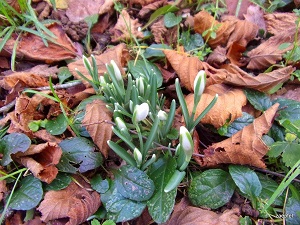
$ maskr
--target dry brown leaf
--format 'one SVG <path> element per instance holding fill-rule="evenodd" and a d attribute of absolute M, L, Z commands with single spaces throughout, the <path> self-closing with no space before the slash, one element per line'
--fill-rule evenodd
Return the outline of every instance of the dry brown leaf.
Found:
<path fill-rule="evenodd" d="M 202 94 L 201 99 L 197 106 L 196 110 L 195 117 L 199 116 L 212 100 L 217 93 L 219 96 L 217 101 L 213 107 L 204 117 L 200 122 L 207 124 L 212 124 L 214 127 L 219 128 L 229 121 L 229 123 L 233 122 L 237 118 L 242 116 L 242 107 L 247 104 L 247 99 L 242 89 L 233 88 L 223 84 L 214 84 L 206 88 L 204 93 Z M 194 94 L 191 94 L 186 97 L 186 102 L 190 113 L 192 112 L 194 99 Z"/>
<path fill-rule="evenodd" d="M 262 140 L 262 135 L 267 134 L 272 125 L 273 120 L 279 106 L 280 104 L 276 103 L 262 114 L 262 115 L 254 120 L 253 123 L 245 127 L 230 138 L 227 139 L 218 143 L 216 143 L 204 150 L 205 157 L 201 158 L 194 158 L 201 166 L 208 167 L 214 167 L 220 164 L 237 164 L 254 166 L 260 168 L 265 168 L 266 166 L 262 159 L 264 155 L 268 152 L 269 148 Z"/>
<path fill-rule="evenodd" d="M 44 44 L 41 38 L 35 35 L 29 33 L 25 35 L 23 35 L 19 42 L 17 49 L 17 56 L 30 60 L 34 60 L 43 61 L 47 63 L 62 61 L 67 59 L 71 59 L 75 58 L 76 54 L 76 50 L 68 37 L 65 33 L 60 25 L 54 23 L 47 28 L 56 36 L 55 43 L 48 41 L 48 47 L 44 45 Z M 4 47 L 5 51 L 12 52 L 14 41 L 10 40 Z"/>
<path fill-rule="evenodd" d="M 141 10 L 139 11 L 138 16 L 139 18 L 143 18 L 147 16 L 151 11 L 154 11 L 159 8 L 163 6 L 167 1 L 165 0 L 160 0 L 156 1 L 147 5 L 143 6 Z"/>
<path fill-rule="evenodd" d="M 155 42 L 157 43 L 161 43 L 163 39 L 164 40 L 165 40 L 166 32 L 167 34 L 168 30 L 164 25 L 164 21 L 162 20 L 163 19 L 159 20 L 151 25 L 151 31 L 154 37 Z"/>
<path fill-rule="evenodd" d="M 156 2 L 160 0 L 130 0 L 130 4 L 133 5 L 134 4 L 138 4 L 142 6 L 143 6 Z"/>
<path fill-rule="evenodd" d="M 247 65 L 245 64 L 247 63 L 242 54 L 246 49 L 245 47 L 241 45 L 236 42 L 233 42 L 229 47 L 228 51 L 226 55 L 228 59 L 229 59 L 231 63 L 240 67 Z"/>
<path fill-rule="evenodd" d="M 228 84 L 238 86 L 250 88 L 263 92 L 267 92 L 277 85 L 286 81 L 290 79 L 291 73 L 295 70 L 292 66 L 288 66 L 283 68 L 280 68 L 268 73 L 261 73 L 257 76 L 253 76 L 245 72 L 237 66 L 230 64 L 226 64 L 226 68 L 228 72 L 226 79 L 224 82 Z"/>
<path fill-rule="evenodd" d="M 243 0 L 242 3 L 241 1 L 239 6 L 238 5 L 239 0 L 225 0 L 226 5 L 228 12 L 229 15 L 236 15 L 236 12 L 237 8 L 239 7 L 238 15 L 237 17 L 240 19 L 243 19 L 243 14 L 246 13 L 247 9 L 251 4 L 251 1 L 249 0 Z"/>
<path fill-rule="evenodd" d="M 281 35 L 284 33 L 289 32 L 289 34 L 292 42 L 294 39 L 294 37 L 296 29 L 296 24 L 295 22 L 297 19 L 298 18 L 295 13 L 289 13 L 285 12 L 283 13 L 272 13 L 264 15 L 264 18 L 266 23 L 266 27 L 268 32 L 274 35 Z"/>
<path fill-rule="evenodd" d="M 247 10 L 247 12 L 244 16 L 246 20 L 255 24 L 260 28 L 258 29 L 266 30 L 266 26 L 265 22 L 264 17 L 263 18 L 264 13 L 260 6 L 256 5 L 250 5 Z"/>
<path fill-rule="evenodd" d="M 6 180 L 1 180 L 0 183 L 0 202 L 2 201 L 4 196 L 6 195 L 8 190 L 6 186 Z M 1 173 L 0 176 L 0 177 L 4 176 L 1 174 L 5 174 L 6 173 Z M 3 172 L 5 172 L 1 170 L 4 168 L 0 167 L 1 172 Z"/>
<path fill-rule="evenodd" d="M 3 78 L 0 82 L 0 86 L 6 90 L 10 90 L 15 86 L 18 81 L 21 81 L 23 86 L 26 87 L 36 87 L 49 86 L 48 81 L 48 77 L 57 73 L 58 71 L 57 67 L 50 67 L 47 65 L 38 65 L 30 69 L 19 72 L 15 72 L 4 77 Z"/>
<path fill-rule="evenodd" d="M 128 62 L 129 58 L 128 50 L 126 49 L 126 45 L 123 43 L 109 49 L 102 54 L 100 55 L 95 56 L 96 61 L 98 70 L 98 74 L 102 74 L 101 75 L 107 71 L 106 66 L 106 64 L 110 64 L 110 60 L 114 60 L 118 66 L 122 74 L 125 74 L 123 67 Z M 76 79 L 82 80 L 82 82 L 87 86 L 85 87 L 90 87 L 89 83 L 80 77 L 77 73 L 75 69 L 76 68 L 87 78 L 92 80 L 92 79 L 84 65 L 81 59 L 74 62 L 68 64 L 69 69 Z M 89 59 L 91 63 L 91 59 L 89 58 Z"/>
<path fill-rule="evenodd" d="M 131 19 L 128 13 L 124 8 L 121 12 L 121 13 L 116 24 L 110 31 L 110 32 L 112 35 L 112 42 L 117 42 L 121 40 L 130 40 L 132 37 L 133 36 L 137 38 L 143 38 L 143 36 L 144 36 L 142 32 L 137 29 L 140 27 L 142 27 L 142 24 L 138 22 L 138 19 Z"/>
<path fill-rule="evenodd" d="M 219 46 L 218 45 L 208 57 L 206 61 L 209 64 L 217 68 L 218 68 L 227 60 L 226 53 L 226 48 Z"/>
<path fill-rule="evenodd" d="M 96 191 L 90 192 L 84 188 L 79 186 L 75 183 L 71 182 L 69 186 L 63 190 L 55 191 L 50 191 L 45 194 L 44 199 L 40 204 L 37 209 L 42 213 L 41 221 L 47 222 L 53 220 L 64 219 L 68 219 L 67 225 L 75 225 L 80 224 L 86 220 L 90 216 L 96 212 L 100 205 L 100 195 Z M 82 184 L 83 181 L 79 182 Z"/>
<path fill-rule="evenodd" d="M 37 145 L 31 145 L 29 149 L 23 153 L 19 153 L 15 154 L 16 159 L 21 162 L 21 164 L 28 168 L 33 174 L 37 178 L 49 184 L 55 179 L 58 173 L 56 166 L 59 162 L 62 154 L 61 148 L 55 143 L 48 143 L 41 144 Z"/>
<path fill-rule="evenodd" d="M 102 154 L 107 158 L 108 154 L 109 146 L 107 145 L 107 141 L 111 139 L 112 134 L 112 130 L 111 126 L 113 126 L 108 122 L 111 122 L 112 114 L 106 107 L 106 103 L 100 100 L 95 100 L 91 103 L 87 104 L 86 108 L 86 112 L 84 117 L 82 121 L 82 125 L 86 127 L 87 130 L 94 142 L 100 150 Z"/>

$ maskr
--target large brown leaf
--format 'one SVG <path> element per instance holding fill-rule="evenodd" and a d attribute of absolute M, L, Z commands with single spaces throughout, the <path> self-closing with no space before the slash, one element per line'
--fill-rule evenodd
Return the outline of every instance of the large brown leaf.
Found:
<path fill-rule="evenodd" d="M 227 121 L 232 122 L 237 118 L 242 116 L 242 106 L 246 105 L 247 101 L 246 97 L 243 90 L 235 88 L 222 84 L 215 84 L 207 87 L 201 98 L 200 102 L 198 103 L 195 116 L 199 116 L 212 100 L 217 93 L 219 96 L 217 101 L 213 108 L 209 111 L 201 121 L 202 123 L 211 124 L 215 127 L 219 128 L 224 125 Z M 190 113 L 192 112 L 194 99 L 194 94 L 189 94 L 186 98 L 187 105 Z"/>
<path fill-rule="evenodd" d="M 55 191 L 50 191 L 46 193 L 43 201 L 42 201 L 37 209 L 42 213 L 42 221 L 46 222 L 54 220 L 63 219 L 68 219 L 67 225 L 75 225 L 80 224 L 86 220 L 90 216 L 96 212 L 100 205 L 100 195 L 95 191 L 89 192 L 83 187 L 78 186 L 78 184 L 71 182 L 69 186 L 63 190 Z M 86 184 L 82 185 L 86 187 Z M 81 181 L 81 186 L 83 181 Z"/>
<path fill-rule="evenodd" d="M 282 13 L 275 13 L 265 14 L 264 17 L 266 23 L 267 31 L 272 34 L 275 35 L 282 35 L 282 34 L 287 32 L 287 30 L 291 30 L 288 32 L 292 32 L 290 34 L 293 41 L 294 36 L 292 33 L 296 34 L 295 33 L 296 29 L 296 24 L 295 22 L 297 19 L 298 18 L 295 13 L 289 13 L 286 12 Z"/>
<path fill-rule="evenodd" d="M 102 154 L 106 157 L 108 156 L 109 145 L 108 147 L 107 142 L 107 141 L 111 139 L 112 134 L 111 123 L 112 114 L 106 107 L 106 103 L 100 100 L 95 100 L 91 103 L 87 104 L 86 108 L 86 112 L 83 120 L 82 121 L 82 125 L 86 127 L 87 130 L 94 142 L 100 150 Z"/>
<path fill-rule="evenodd" d="M 31 145 L 27 151 L 23 153 L 22 152 L 15 154 L 16 159 L 19 161 L 32 172 L 34 176 L 43 181 L 47 183 L 51 183 L 56 177 L 58 173 L 56 166 L 59 162 L 62 154 L 61 148 L 55 143 L 45 143 L 43 144 L 35 145 Z"/>
<path fill-rule="evenodd" d="M 218 143 L 216 143 L 204 150 L 205 157 L 201 158 L 194 158 L 201 166 L 208 167 L 214 167 L 220 164 L 237 164 L 254 166 L 260 168 L 265 168 L 266 166 L 262 160 L 263 156 L 267 153 L 269 149 L 267 145 L 262 141 L 262 135 L 266 134 L 269 130 L 272 125 L 274 117 L 280 104 L 276 103 L 262 114 L 262 115 L 254 120 L 253 123 L 245 127 L 230 138 L 227 139 Z"/>

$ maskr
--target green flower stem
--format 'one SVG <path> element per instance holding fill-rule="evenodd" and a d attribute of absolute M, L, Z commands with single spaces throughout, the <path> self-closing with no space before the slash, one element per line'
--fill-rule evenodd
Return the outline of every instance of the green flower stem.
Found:
<path fill-rule="evenodd" d="M 172 126 L 175 114 L 176 107 L 176 103 L 174 99 L 173 99 L 171 103 L 170 110 L 168 114 L 168 118 L 167 119 L 163 130 L 162 131 L 163 137 L 165 137 L 168 133 L 171 128 L 171 126 Z"/>
<path fill-rule="evenodd" d="M 115 134 L 120 138 L 133 150 L 137 147 L 130 141 L 130 138 L 129 140 L 127 136 L 126 138 L 119 130 L 114 127 L 112 129 Z"/>
<path fill-rule="evenodd" d="M 156 117 L 154 121 L 153 125 L 150 131 L 150 133 L 148 137 L 142 152 L 143 156 L 145 157 L 146 154 L 150 148 L 153 143 L 154 139 L 156 136 L 159 123 L 159 121 L 160 121 L 158 117 Z"/>

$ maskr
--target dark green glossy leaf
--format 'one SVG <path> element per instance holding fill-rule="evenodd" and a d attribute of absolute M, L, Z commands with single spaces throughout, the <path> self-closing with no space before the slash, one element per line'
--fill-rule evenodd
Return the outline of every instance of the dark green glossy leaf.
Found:
<path fill-rule="evenodd" d="M 93 143 L 87 139 L 82 137 L 75 137 L 70 139 L 66 139 L 59 143 L 59 146 L 62 148 L 63 154 L 59 164 L 57 166 L 60 171 L 73 173 L 77 171 L 77 170 L 82 173 L 96 168 L 102 164 L 102 157 L 101 153 L 94 151 L 95 147 Z"/>
<path fill-rule="evenodd" d="M 281 98 L 279 98 L 275 100 L 274 99 L 273 103 L 277 103 L 278 102 L 280 104 L 278 112 L 279 114 L 279 116 L 275 118 L 276 120 L 289 119 L 290 121 L 299 120 L 300 120 L 300 102 L 293 100 Z"/>
<path fill-rule="evenodd" d="M 247 98 L 252 105 L 253 105 L 255 109 L 262 111 L 265 111 L 273 105 L 269 97 L 269 96 L 264 93 L 257 91 L 248 89 L 243 91 L 245 92 Z"/>
<path fill-rule="evenodd" d="M 281 153 L 282 155 L 282 159 L 286 166 L 290 167 L 294 166 L 296 162 L 300 159 L 300 145 L 299 143 L 283 141 L 284 142 L 275 142 L 271 147 L 267 154 L 268 156 L 273 157 L 278 157 Z"/>
<path fill-rule="evenodd" d="M 32 176 L 28 176 L 23 179 L 22 179 L 20 188 L 16 190 L 13 194 L 9 207 L 16 210 L 28 210 L 33 208 L 37 206 L 41 200 L 43 196 L 43 192 L 42 185 L 41 181 L 36 178 Z"/>
<path fill-rule="evenodd" d="M 177 25 L 182 21 L 182 17 L 180 16 L 176 16 L 173 12 L 169 12 L 165 14 L 164 17 L 164 25 L 168 28 L 170 28 Z"/>
<path fill-rule="evenodd" d="M 145 50 L 144 54 L 145 58 L 148 58 L 146 59 L 153 57 L 165 57 L 165 55 L 162 50 L 167 49 L 172 49 L 171 47 L 165 44 L 152 44 Z"/>
<path fill-rule="evenodd" d="M 289 225 L 299 225 L 300 223 L 300 202 L 296 199 L 292 197 L 289 197 L 285 208 L 286 216 L 286 224 Z"/>
<path fill-rule="evenodd" d="M 148 172 L 149 177 L 153 180 L 155 186 L 155 190 L 152 198 L 148 200 L 147 204 L 149 212 L 154 221 L 158 223 L 162 223 L 166 221 L 169 217 L 173 209 L 175 203 L 175 199 L 177 191 L 177 188 L 167 193 L 164 192 L 164 189 L 170 179 L 175 171 L 177 166 L 175 158 L 161 158 L 151 166 Z"/>
<path fill-rule="evenodd" d="M 91 181 L 91 187 L 98 192 L 102 194 L 103 193 L 107 192 L 109 189 L 109 184 L 108 180 L 103 180 L 101 176 L 98 174 L 92 178 Z"/>
<path fill-rule="evenodd" d="M 68 122 L 64 115 L 62 114 L 61 114 L 56 117 L 56 118 L 52 120 L 48 120 L 46 123 L 45 127 L 48 132 L 53 135 L 59 135 L 63 133 L 67 128 L 68 124 Z"/>
<path fill-rule="evenodd" d="M 245 112 L 244 111 L 242 117 L 237 118 L 236 120 L 227 127 L 227 133 L 224 134 L 224 136 L 230 137 L 236 133 L 241 130 L 246 126 L 252 123 L 253 123 L 254 119 L 255 118 L 251 115 Z"/>
<path fill-rule="evenodd" d="M 64 83 L 67 79 L 72 77 L 73 76 L 71 72 L 69 71 L 68 67 L 60 67 L 59 70 L 58 74 L 59 82 L 60 84 Z"/>
<path fill-rule="evenodd" d="M 271 137 L 276 141 L 281 141 L 285 140 L 285 129 L 281 126 L 280 126 L 275 122 L 274 122 L 271 128 L 268 133 L 270 137 Z"/>
<path fill-rule="evenodd" d="M 256 173 L 250 169 L 244 166 L 236 165 L 230 165 L 229 168 L 229 172 L 236 185 L 237 185 L 241 192 L 247 196 L 253 199 L 261 194 L 262 186 Z"/>
<path fill-rule="evenodd" d="M 218 208 L 224 205 L 229 202 L 234 192 L 235 185 L 229 173 L 220 169 L 212 169 L 204 171 L 201 175 L 194 178 L 193 179 L 190 186 L 188 190 L 188 196 L 193 205 L 206 207 L 214 209 Z"/>
<path fill-rule="evenodd" d="M 151 77 L 152 76 L 156 76 L 157 83 L 157 87 L 160 87 L 162 84 L 163 78 L 161 73 L 158 67 L 154 64 L 150 62 L 142 60 L 137 60 L 136 62 L 132 60 L 128 62 L 128 67 L 129 71 L 133 76 L 134 78 L 143 77 L 150 81 Z"/>
<path fill-rule="evenodd" d="M 65 173 L 59 172 L 56 177 L 51 183 L 46 185 L 46 190 L 48 191 L 52 190 L 57 191 L 65 188 L 70 184 L 72 180 L 70 175 Z"/>
<path fill-rule="evenodd" d="M 188 51 L 196 50 L 198 48 L 204 45 L 204 41 L 201 35 L 196 33 L 197 34 L 190 34 L 190 31 L 183 31 L 181 35 L 181 40 L 185 50 Z"/>
<path fill-rule="evenodd" d="M 154 185 L 153 181 L 150 179 L 146 173 L 140 170 L 135 167 L 128 165 L 124 166 L 122 166 L 119 170 L 114 173 L 115 177 L 115 184 L 118 191 L 121 194 L 126 198 L 136 201 L 145 201 L 149 199 L 153 194 L 155 188 Z"/>
<path fill-rule="evenodd" d="M 1 149 L 0 152 L 4 153 L 3 154 L 3 156 L 1 162 L 2 165 L 5 166 L 12 162 L 11 155 L 12 154 L 14 154 L 18 152 L 24 152 L 28 149 L 31 144 L 31 139 L 30 141 L 29 137 L 24 134 L 20 133 L 13 133 L 3 137 L 0 142 L 1 142 L 1 146 L 0 144 Z"/>

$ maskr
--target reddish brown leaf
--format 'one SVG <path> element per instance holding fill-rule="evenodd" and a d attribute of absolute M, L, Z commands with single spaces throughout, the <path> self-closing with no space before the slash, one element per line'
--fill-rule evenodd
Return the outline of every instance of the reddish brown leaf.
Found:
<path fill-rule="evenodd" d="M 246 61 L 244 60 L 243 53 L 246 49 L 245 47 L 241 45 L 236 42 L 233 42 L 230 46 L 226 55 L 228 59 L 229 59 L 231 63 L 240 67 L 246 65 Z"/>
<path fill-rule="evenodd" d="M 226 85 L 219 84 L 215 84 L 210 86 L 205 89 L 205 91 L 201 97 L 201 99 L 197 106 L 195 117 L 199 116 L 212 100 L 217 93 L 219 96 L 217 101 L 213 108 L 212 108 L 200 122 L 207 124 L 212 124 L 214 127 L 219 128 L 225 124 L 229 119 L 229 123 L 233 122 L 237 118 L 242 116 L 242 107 L 247 104 L 247 100 L 243 90 L 230 87 Z M 194 94 L 189 94 L 186 98 L 187 105 L 190 113 L 192 112 L 194 99 Z"/>
<path fill-rule="evenodd" d="M 142 7 L 143 8 L 139 11 L 138 16 L 140 18 L 144 18 L 152 11 L 154 11 L 159 8 L 163 6 L 167 1 L 165 0 L 159 0 Z"/>
<path fill-rule="evenodd" d="M 238 0 L 225 0 L 226 5 L 229 15 L 236 15 L 236 12 L 238 8 L 238 13 L 237 17 L 240 19 L 243 19 L 243 14 L 245 14 L 247 10 L 247 8 L 251 5 L 251 1 L 249 0 L 244 0 L 240 3 L 242 4 L 238 6 Z"/>
<path fill-rule="evenodd" d="M 204 150 L 205 157 L 201 158 L 196 157 L 196 161 L 202 166 L 207 167 L 214 167 L 220 164 L 237 164 L 254 166 L 260 168 L 265 168 L 266 166 L 262 160 L 263 156 L 267 153 L 269 149 L 267 145 L 262 141 L 262 135 L 266 134 L 272 126 L 273 120 L 279 105 L 278 103 L 277 103 L 267 110 L 259 117 L 255 119 L 253 123 L 245 127 L 230 138 L 227 139 L 218 143 L 216 143 Z"/>
<path fill-rule="evenodd" d="M 69 186 L 63 190 L 57 191 L 50 191 L 46 193 L 44 199 L 41 203 L 37 209 L 42 213 L 42 221 L 46 222 L 54 220 L 63 219 L 63 218 L 68 219 L 67 225 L 75 225 L 80 224 L 86 220 L 90 216 L 96 212 L 100 205 L 100 195 L 96 191 L 90 192 L 73 182 L 71 182 Z M 83 181 L 79 182 L 82 184 Z"/>
<path fill-rule="evenodd" d="M 5 196 L 6 193 L 7 195 L 8 188 L 7 190 L 6 184 L 6 180 L 1 180 L 0 183 L 0 202 L 2 201 L 4 196 Z M 2 172 L 5 172 L 1 170 L 4 168 L 0 167 L 1 172 Z M 1 177 L 3 176 L 2 173 L 1 173 L 0 176 Z M 6 173 L 3 173 L 4 174 Z"/>
<path fill-rule="evenodd" d="M 132 4 L 140 4 L 138 5 L 144 6 L 155 2 L 159 0 L 131 0 L 130 3 L 130 4 L 134 5 Z"/>
<path fill-rule="evenodd" d="M 86 108 L 86 112 L 83 120 L 82 121 L 82 125 L 86 127 L 87 130 L 94 142 L 100 150 L 102 154 L 106 157 L 108 156 L 109 145 L 108 147 L 107 142 L 107 141 L 111 139 L 112 133 L 111 124 L 108 122 L 111 122 L 112 115 L 110 111 L 106 108 L 106 103 L 100 100 L 95 100 L 91 103 L 87 104 Z"/>
<path fill-rule="evenodd" d="M 218 68 L 227 60 L 226 53 L 226 48 L 220 47 L 222 46 L 217 46 L 213 51 L 208 57 L 206 61 L 210 65 L 215 67 Z"/>
<path fill-rule="evenodd" d="M 118 66 L 122 74 L 126 74 L 125 73 L 122 67 L 126 64 L 129 59 L 128 49 L 127 51 L 126 46 L 126 45 L 123 43 L 109 49 L 102 54 L 100 55 L 95 56 L 96 61 L 98 70 L 98 74 L 102 74 L 106 72 L 107 71 L 106 66 L 106 64 L 109 64 L 111 60 L 114 60 Z M 80 77 L 77 73 L 75 69 L 76 68 L 87 78 L 91 80 L 93 80 L 92 79 L 87 70 L 84 66 L 82 59 L 80 59 L 76 61 L 68 64 L 68 67 L 71 72 L 77 79 L 82 80 L 83 83 L 88 87 L 90 87 L 89 83 Z M 90 63 L 91 61 L 89 57 Z"/>
<path fill-rule="evenodd" d="M 246 20 L 255 24 L 260 28 L 258 29 L 266 30 L 266 26 L 265 22 L 264 17 L 263 18 L 264 13 L 260 6 L 256 5 L 250 5 L 247 10 L 247 12 L 244 16 Z"/>
<path fill-rule="evenodd" d="M 59 163 L 62 153 L 61 148 L 55 143 L 46 143 L 42 144 L 36 145 L 31 145 L 27 151 L 23 153 L 19 153 L 15 154 L 16 159 L 19 161 L 32 172 L 34 176 L 43 181 L 47 183 L 51 183 L 57 176 L 58 170 L 55 166 Z"/>
<path fill-rule="evenodd" d="M 296 21 L 298 17 L 294 14 L 296 13 L 289 13 L 286 12 L 282 13 L 271 13 L 264 15 L 264 16 L 266 23 L 267 31 L 275 35 L 281 35 L 288 32 L 288 36 L 289 34 L 292 42 L 294 40 L 294 36 L 296 29 L 296 25 L 295 21 Z"/>

